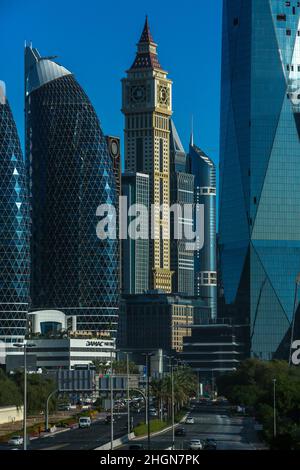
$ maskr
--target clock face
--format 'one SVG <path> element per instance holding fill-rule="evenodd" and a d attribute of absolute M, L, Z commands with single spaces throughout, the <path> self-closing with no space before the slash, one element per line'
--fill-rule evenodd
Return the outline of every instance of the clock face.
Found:
<path fill-rule="evenodd" d="M 144 86 L 140 85 L 138 86 L 133 86 L 131 89 L 131 97 L 132 101 L 139 103 L 141 102 L 145 102 L 146 96 L 146 90 Z"/>
<path fill-rule="evenodd" d="M 169 104 L 169 89 L 168 87 L 163 85 L 159 85 L 158 90 L 158 96 L 159 102 L 161 105 L 168 106 Z"/>
<path fill-rule="evenodd" d="M 118 156 L 119 151 L 119 147 L 117 142 L 114 139 L 111 143 L 111 152 L 114 157 Z"/>

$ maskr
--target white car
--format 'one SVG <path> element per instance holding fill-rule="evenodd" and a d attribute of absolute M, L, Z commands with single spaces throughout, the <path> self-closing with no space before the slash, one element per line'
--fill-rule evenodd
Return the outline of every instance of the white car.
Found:
<path fill-rule="evenodd" d="M 16 446 L 23 445 L 24 440 L 22 436 L 13 436 L 8 442 L 9 446 L 10 445 Z"/>
<path fill-rule="evenodd" d="M 195 424 L 195 421 L 193 417 L 187 417 L 185 423 L 189 425 L 191 424 Z"/>
<path fill-rule="evenodd" d="M 189 449 L 192 450 L 202 450 L 203 448 L 202 444 L 200 440 L 195 438 L 196 439 L 191 439 L 189 443 Z"/>
<path fill-rule="evenodd" d="M 79 422 L 79 428 L 89 428 L 91 425 L 91 418 L 89 417 L 80 417 Z"/>

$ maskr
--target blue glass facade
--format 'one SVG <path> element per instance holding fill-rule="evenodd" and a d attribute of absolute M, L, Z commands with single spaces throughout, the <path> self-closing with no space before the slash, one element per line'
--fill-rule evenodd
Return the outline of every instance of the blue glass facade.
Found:
<path fill-rule="evenodd" d="M 101 204 L 116 204 L 117 194 L 112 162 L 108 152 L 107 144 L 94 109 L 83 90 L 70 72 L 56 63 L 50 58 L 42 58 L 36 49 L 26 47 L 26 144 L 27 160 L 30 182 L 31 215 L 32 223 L 31 251 L 32 259 L 31 295 L 32 301 L 31 310 L 54 309 L 62 311 L 66 314 L 77 316 L 77 330 L 116 330 L 119 294 L 119 260 L 118 241 L 113 239 L 101 240 L 97 237 L 96 230 L 99 219 L 96 215 L 97 207 Z"/>
<path fill-rule="evenodd" d="M 24 162 L 16 127 L 9 104 L 0 89 L 1 100 L 0 105 L 0 225 L 0 340 L 7 342 L 16 342 L 24 337 L 26 329 L 26 317 L 28 312 L 30 273 L 29 222 L 28 201 Z"/>
<path fill-rule="evenodd" d="M 204 245 L 202 249 L 195 252 L 194 257 L 194 264 L 195 274 L 194 278 L 195 286 L 195 295 L 204 299 L 211 310 L 211 318 L 216 318 L 217 314 L 217 263 L 216 256 L 217 252 L 216 241 L 216 170 L 214 162 L 198 147 L 191 142 L 189 150 L 189 167 L 190 171 L 194 176 L 194 203 L 204 206 Z"/>
<path fill-rule="evenodd" d="M 249 338 L 249 354 L 264 359 L 271 359 L 279 348 L 290 326 L 293 314 L 295 280 L 300 268 L 300 161 L 299 125 L 300 99 L 300 5 L 298 1 L 264 0 L 224 0 L 223 23 L 221 134 L 220 239 L 220 255 L 222 283 L 226 301 L 238 319 L 250 325 Z"/>

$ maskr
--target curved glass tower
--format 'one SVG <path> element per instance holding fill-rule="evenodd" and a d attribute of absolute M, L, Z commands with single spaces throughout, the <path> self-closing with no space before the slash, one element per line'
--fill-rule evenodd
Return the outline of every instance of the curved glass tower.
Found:
<path fill-rule="evenodd" d="M 77 329 L 95 331 L 116 330 L 118 310 L 119 279 L 118 240 L 101 240 L 97 238 L 96 227 L 99 221 L 96 216 L 97 207 L 101 204 L 116 204 L 117 195 L 113 169 L 106 142 L 95 111 L 88 98 L 72 74 L 50 58 L 42 58 L 36 49 L 27 46 L 25 52 L 27 160 L 30 176 L 30 186 L 32 229 L 31 251 L 32 255 L 32 284 L 31 288 L 32 310 L 55 309 L 77 317 Z"/>
<path fill-rule="evenodd" d="M 217 251 L 216 246 L 216 168 L 214 162 L 198 147 L 194 144 L 192 136 L 189 149 L 189 160 L 190 172 L 195 176 L 194 189 L 195 204 L 200 204 L 204 206 L 204 245 L 202 249 L 195 252 L 194 260 L 195 272 L 195 295 L 206 300 L 207 304 L 211 310 L 211 316 L 214 320 L 217 316 L 217 266 L 216 255 Z"/>
<path fill-rule="evenodd" d="M 272 359 L 285 342 L 289 348 L 290 335 L 287 335 L 293 318 L 296 279 L 300 270 L 300 139 L 300 3 L 295 1 L 263 0 L 224 0 L 223 16 L 222 91 L 221 118 L 220 249 L 221 277 L 226 303 L 238 322 L 249 325 L 249 354 L 262 359 Z"/>
<path fill-rule="evenodd" d="M 0 340 L 7 342 L 16 342 L 24 337 L 26 328 L 26 318 L 28 310 L 29 296 L 30 272 L 29 227 L 28 203 L 24 162 L 16 127 L 9 104 L 5 97 L 5 92 L 0 82 Z"/>

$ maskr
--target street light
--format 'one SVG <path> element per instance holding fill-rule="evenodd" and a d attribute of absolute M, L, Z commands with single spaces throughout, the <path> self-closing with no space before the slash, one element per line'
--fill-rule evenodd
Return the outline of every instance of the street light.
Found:
<path fill-rule="evenodd" d="M 23 450 L 26 451 L 27 449 L 27 348 L 30 347 L 30 348 L 35 347 L 35 344 L 27 344 L 25 338 L 23 343 L 17 343 L 13 344 L 13 346 L 20 349 L 24 349 L 24 394 L 23 415 Z"/>
<path fill-rule="evenodd" d="M 277 425 L 276 408 L 276 379 L 273 379 L 273 415 L 274 420 L 273 425 L 273 433 L 275 439 L 277 435 Z"/>
<path fill-rule="evenodd" d="M 147 397 L 146 416 L 147 427 L 148 445 L 148 449 L 149 451 L 151 446 L 150 437 L 150 388 L 150 363 L 149 358 L 154 355 L 152 352 L 143 353 L 143 354 L 146 358 L 147 378 Z"/>
<path fill-rule="evenodd" d="M 164 356 L 169 359 L 170 376 L 171 380 L 171 403 L 172 429 L 172 450 L 174 450 L 175 444 L 175 415 L 174 404 L 175 406 L 174 399 L 174 373 L 172 361 L 174 358 L 171 356 Z"/>
<path fill-rule="evenodd" d="M 132 354 L 129 352 L 125 352 L 126 357 L 127 381 L 127 412 L 128 418 L 127 422 L 128 428 L 128 435 L 129 435 L 131 431 L 130 412 L 130 399 L 129 376 L 129 354 Z"/>

